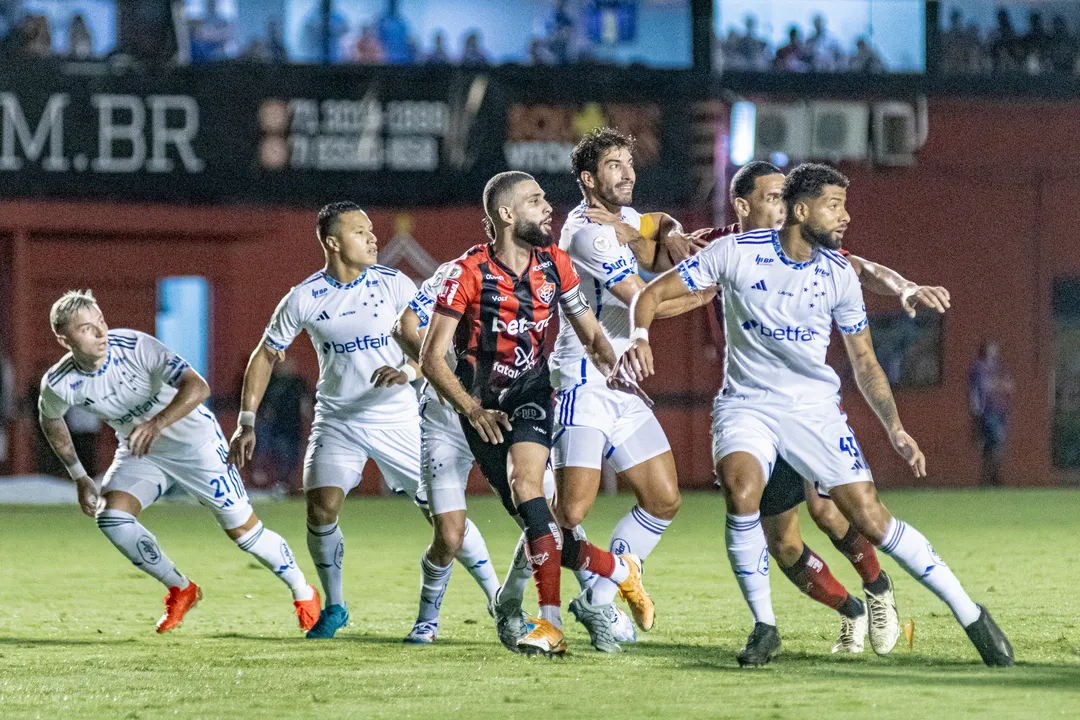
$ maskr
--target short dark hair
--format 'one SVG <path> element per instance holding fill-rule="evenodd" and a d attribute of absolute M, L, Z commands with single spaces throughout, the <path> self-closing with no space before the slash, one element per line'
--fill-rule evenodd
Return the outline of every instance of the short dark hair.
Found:
<path fill-rule="evenodd" d="M 598 171 L 600 160 L 606 152 L 614 148 L 626 148 L 633 154 L 635 139 L 632 135 L 622 133 L 612 127 L 600 127 L 586 133 L 572 150 L 571 155 L 572 171 L 580 187 L 584 190 L 581 180 L 581 172 L 589 172 L 595 175 Z"/>
<path fill-rule="evenodd" d="M 779 168 L 771 163 L 763 161 L 753 161 L 740 168 L 732 178 L 729 190 L 729 198 L 733 205 L 735 198 L 747 199 L 753 192 L 758 178 L 774 174 L 783 174 Z"/>
<path fill-rule="evenodd" d="M 328 236 L 332 235 L 337 231 L 335 226 L 339 217 L 345 214 L 363 210 L 360 206 L 354 202 L 350 201 L 337 201 L 325 205 L 319 210 L 317 220 L 317 236 L 320 241 L 324 241 Z"/>
<path fill-rule="evenodd" d="M 848 178 L 838 170 L 826 165 L 814 163 L 804 163 L 799 165 L 790 172 L 785 180 L 782 196 L 790 217 L 795 204 L 805 199 L 820 197 L 825 186 L 831 185 L 847 188 L 849 184 Z"/>
<path fill-rule="evenodd" d="M 505 171 L 495 175 L 486 183 L 483 193 L 483 203 L 485 214 L 484 225 L 486 234 L 494 241 L 495 219 L 498 215 L 498 208 L 505 204 L 506 196 L 518 183 L 534 179 L 532 175 L 521 171 Z"/>

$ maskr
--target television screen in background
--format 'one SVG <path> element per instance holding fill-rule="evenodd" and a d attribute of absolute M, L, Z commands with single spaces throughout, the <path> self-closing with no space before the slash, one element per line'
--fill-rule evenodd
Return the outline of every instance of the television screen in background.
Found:
<path fill-rule="evenodd" d="M 716 0 L 714 15 L 714 66 L 718 71 L 785 72 L 873 72 L 922 73 L 926 69 L 925 3 L 920 0 Z"/>
<path fill-rule="evenodd" d="M 990 3 L 979 0 L 948 0 L 940 4 L 939 26 L 940 36 L 940 71 L 946 74 L 969 74 L 1008 73 L 1074 75 L 1078 73 L 1078 39 L 1080 35 L 1080 4 L 1074 0 L 1037 0 L 1026 2 Z"/>

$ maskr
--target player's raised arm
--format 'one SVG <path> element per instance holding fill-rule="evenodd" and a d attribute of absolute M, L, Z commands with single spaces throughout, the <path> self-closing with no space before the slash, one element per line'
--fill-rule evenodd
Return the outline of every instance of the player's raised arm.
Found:
<path fill-rule="evenodd" d="M 921 305 L 934 309 L 941 313 L 950 307 L 951 296 L 946 288 L 938 286 L 923 286 L 904 278 L 899 272 L 880 264 L 849 254 L 848 259 L 858 275 L 862 287 L 875 294 L 900 298 L 903 310 L 911 317 L 915 316 L 917 307 Z"/>
<path fill-rule="evenodd" d="M 39 424 L 49 445 L 58 459 L 63 463 L 72 479 L 76 483 L 80 508 L 88 517 L 94 517 L 97 511 L 98 495 L 96 487 L 92 479 L 88 476 L 79 459 L 72 440 L 69 429 L 64 418 L 69 407 L 52 390 L 43 379 L 38 404 L 38 412 Z"/>
<path fill-rule="evenodd" d="M 186 416 L 211 395 L 208 383 L 189 365 L 183 370 L 178 379 L 170 383 L 177 389 L 176 395 L 162 410 L 149 420 L 135 428 L 128 440 L 129 450 L 134 457 L 142 457 L 149 452 L 153 443 L 164 429 Z"/>
<path fill-rule="evenodd" d="M 501 428 L 513 429 L 505 412 L 484 409 L 478 400 L 470 395 L 445 361 L 460 319 L 437 312 L 432 319 L 422 345 L 420 355 L 420 366 L 425 375 L 440 397 L 445 398 L 457 412 L 466 417 L 485 442 L 500 444 L 504 441 Z"/>
<path fill-rule="evenodd" d="M 270 348 L 264 341 L 260 343 L 251 355 L 244 374 L 241 394 L 240 413 L 237 426 L 230 441 L 228 462 L 240 470 L 251 460 L 256 444 L 256 436 L 254 428 L 254 419 L 271 377 L 274 365 L 281 356 L 281 351 Z"/>

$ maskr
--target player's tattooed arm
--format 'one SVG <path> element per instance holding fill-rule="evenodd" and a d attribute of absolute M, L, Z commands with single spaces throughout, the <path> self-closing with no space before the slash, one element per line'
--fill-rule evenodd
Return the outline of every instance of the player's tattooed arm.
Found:
<path fill-rule="evenodd" d="M 485 442 L 499 444 L 503 442 L 502 429 L 512 430 L 508 416 L 502 411 L 484 409 L 478 400 L 470 395 L 450 368 L 446 360 L 447 353 L 450 349 L 459 319 L 436 312 L 429 325 L 420 350 L 420 366 L 425 376 L 441 398 L 446 399 L 456 411 L 466 417 Z"/>
<path fill-rule="evenodd" d="M 46 439 L 57 458 L 67 467 L 81 465 L 66 422 L 63 418 L 49 418 L 39 414 L 39 424 Z M 78 491 L 79 504 L 84 514 L 94 518 L 97 509 L 98 497 L 97 491 L 92 479 L 84 474 L 75 480 Z"/>
<path fill-rule="evenodd" d="M 951 296 L 946 288 L 938 286 L 922 286 L 905 278 L 898 272 L 885 266 L 850 254 L 848 259 L 859 278 L 861 285 L 867 290 L 875 294 L 900 298 L 903 310 L 913 318 L 919 305 L 934 309 L 941 313 L 950 307 Z"/>
<path fill-rule="evenodd" d="M 164 429 L 186 416 L 210 396 L 210 388 L 204 379 L 193 369 L 189 368 L 184 371 L 176 385 L 177 393 L 167 405 L 151 419 L 135 428 L 128 439 L 129 450 L 134 457 L 142 457 L 149 452 L 153 443 Z"/>
<path fill-rule="evenodd" d="M 269 382 L 274 364 L 285 357 L 283 353 L 261 342 L 251 355 L 244 375 L 241 394 L 240 411 L 252 415 L 240 417 L 253 417 L 261 402 Z M 228 462 L 241 470 L 252 459 L 256 443 L 256 436 L 253 422 L 238 422 L 230 442 Z"/>
<path fill-rule="evenodd" d="M 867 328 L 856 333 L 843 335 L 845 345 L 859 389 L 885 429 L 894 448 L 906 461 L 916 477 L 924 477 L 926 473 L 926 465 L 925 458 L 912 437 L 907 434 L 900 420 L 894 397 L 887 377 L 876 358 L 869 329 Z"/>

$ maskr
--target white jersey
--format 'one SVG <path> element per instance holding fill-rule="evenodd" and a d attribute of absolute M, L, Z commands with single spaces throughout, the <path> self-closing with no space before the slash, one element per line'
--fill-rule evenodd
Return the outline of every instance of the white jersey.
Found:
<path fill-rule="evenodd" d="M 346 420 L 367 426 L 390 427 L 416 423 L 418 415 L 416 394 L 408 384 L 376 389 L 371 381 L 373 373 L 381 366 L 401 367 L 405 360 L 403 352 L 391 336 L 392 325 L 416 292 L 416 285 L 400 271 L 374 264 L 353 282 L 342 284 L 320 270 L 292 289 L 280 302 L 264 334 L 263 341 L 271 349 L 285 351 L 301 331 L 306 331 L 318 356 L 319 378 L 316 391 L 315 426 L 334 420 Z"/>
<path fill-rule="evenodd" d="M 104 366 L 89 374 L 77 367 L 70 352 L 48 371 L 41 381 L 38 410 L 44 418 L 61 419 L 70 407 L 78 406 L 98 416 L 116 431 L 119 455 L 126 454 L 128 438 L 134 429 L 152 418 L 168 405 L 177 394 L 176 385 L 190 365 L 155 338 L 142 332 L 125 329 L 108 331 L 108 348 Z M 163 430 L 151 447 L 151 454 L 164 457 L 185 457 L 207 445 L 224 440 L 215 418 L 205 407 L 200 406 Z"/>
<path fill-rule="evenodd" d="M 589 207 L 583 202 L 571 211 L 562 228 L 559 246 L 569 254 L 582 281 L 581 287 L 616 355 L 619 356 L 628 345 L 630 328 L 628 307 L 609 291 L 614 285 L 639 272 L 636 256 L 628 246 L 619 244 L 613 227 L 592 222 L 584 214 Z M 602 383 L 603 375 L 587 358 L 585 350 L 572 326 L 567 322 L 560 307 L 560 325 L 550 364 L 559 377 L 553 383 L 557 388 L 561 380 L 572 378 L 578 383 L 594 378 Z M 634 208 L 624 207 L 620 210 L 622 221 L 640 230 L 641 216 Z"/>
<path fill-rule="evenodd" d="M 436 300 L 450 271 L 456 265 L 456 260 L 444 263 L 438 267 L 434 274 L 423 282 L 407 306 L 415 312 L 419 319 L 418 329 L 425 329 L 430 323 Z M 450 368 L 454 370 L 456 366 L 456 356 L 452 345 L 447 354 L 447 361 Z M 424 393 L 432 398 L 437 399 L 438 395 L 425 379 L 424 388 Z"/>
<path fill-rule="evenodd" d="M 867 317 L 858 277 L 847 260 L 838 252 L 823 248 L 816 249 L 811 259 L 797 264 L 785 256 L 776 230 L 758 230 L 717 239 L 694 256 L 679 263 L 675 268 L 687 287 L 694 292 L 717 285 L 722 289 L 726 345 L 722 396 L 798 405 L 813 405 L 837 399 L 841 385 L 836 374 L 825 362 L 833 321 L 843 334 L 853 334 L 867 328 Z"/>

